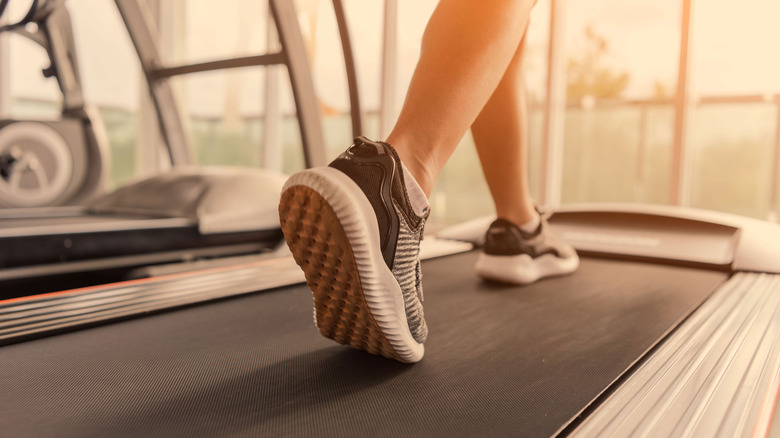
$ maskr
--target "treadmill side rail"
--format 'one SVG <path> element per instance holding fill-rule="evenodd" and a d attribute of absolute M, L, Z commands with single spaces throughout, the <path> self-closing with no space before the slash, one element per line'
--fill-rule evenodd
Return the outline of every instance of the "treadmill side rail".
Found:
<path fill-rule="evenodd" d="M 767 436 L 775 408 L 780 370 L 780 275 L 751 273 L 739 273 L 727 282 L 665 341 L 659 348 L 574 430 L 570 436 L 581 437 L 624 436 L 725 436 L 734 437 Z"/>

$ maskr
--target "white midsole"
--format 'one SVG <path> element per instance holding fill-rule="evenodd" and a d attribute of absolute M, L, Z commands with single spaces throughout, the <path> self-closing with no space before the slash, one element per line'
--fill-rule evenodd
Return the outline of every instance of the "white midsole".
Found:
<path fill-rule="evenodd" d="M 381 250 L 376 215 L 370 203 L 359 186 L 341 171 L 328 167 L 320 167 L 297 173 L 288 179 L 282 191 L 294 186 L 305 186 L 311 188 L 325 199 L 334 211 L 342 226 L 353 251 L 365 300 L 376 323 L 397 354 L 405 361 L 412 363 L 422 359 L 424 352 L 424 346 L 413 339 L 408 323 L 401 288 L 391 271 L 384 261 Z"/>
<path fill-rule="evenodd" d="M 475 268 L 478 274 L 487 279 L 516 284 L 526 284 L 534 282 L 542 278 L 570 273 L 576 270 L 579 265 L 579 258 L 575 256 L 567 258 L 561 258 L 551 254 L 545 254 L 535 259 L 526 254 L 507 256 L 490 255 L 482 253 L 478 258 Z"/>

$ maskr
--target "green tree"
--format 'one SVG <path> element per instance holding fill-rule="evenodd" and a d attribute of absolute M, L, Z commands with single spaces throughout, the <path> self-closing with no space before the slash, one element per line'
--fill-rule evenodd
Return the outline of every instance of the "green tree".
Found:
<path fill-rule="evenodd" d="M 606 39 L 595 31 L 593 27 L 589 25 L 585 30 L 584 41 L 584 48 L 577 56 L 569 58 L 567 64 L 567 96 L 569 100 L 578 101 L 587 96 L 599 99 L 621 97 L 630 82 L 630 75 L 624 71 L 616 71 L 605 65 L 605 59 L 609 52 L 609 46 Z"/>

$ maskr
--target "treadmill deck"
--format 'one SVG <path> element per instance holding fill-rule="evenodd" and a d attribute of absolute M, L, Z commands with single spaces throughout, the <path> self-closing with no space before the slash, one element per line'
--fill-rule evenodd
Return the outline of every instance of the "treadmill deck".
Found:
<path fill-rule="evenodd" d="M 580 270 L 572 276 L 546 280 L 527 287 L 504 287 L 482 282 L 472 273 L 476 251 L 424 262 L 426 314 L 431 332 L 422 363 L 409 366 L 340 346 L 320 336 L 312 323 L 311 292 L 304 286 L 289 287 L 0 348 L 0 429 L 12 436 L 182 436 L 187 435 L 342 436 L 550 436 L 563 428 L 704 300 L 728 277 L 720 272 L 610 260 L 583 258 Z"/>

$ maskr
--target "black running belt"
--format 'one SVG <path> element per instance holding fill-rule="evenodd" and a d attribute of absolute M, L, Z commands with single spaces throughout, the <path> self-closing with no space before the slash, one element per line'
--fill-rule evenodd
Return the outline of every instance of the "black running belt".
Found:
<path fill-rule="evenodd" d="M 312 322 L 311 292 L 304 286 L 281 289 L 0 348 L 0 429 L 5 436 L 335 436 L 550 436 L 562 428 L 725 280 L 726 273 L 610 260 L 583 259 L 580 270 L 572 276 L 547 280 L 528 287 L 503 287 L 482 282 L 473 274 L 474 252 L 424 262 L 425 308 L 430 330 L 425 359 L 417 365 L 406 365 L 340 346 L 320 336 Z"/>

